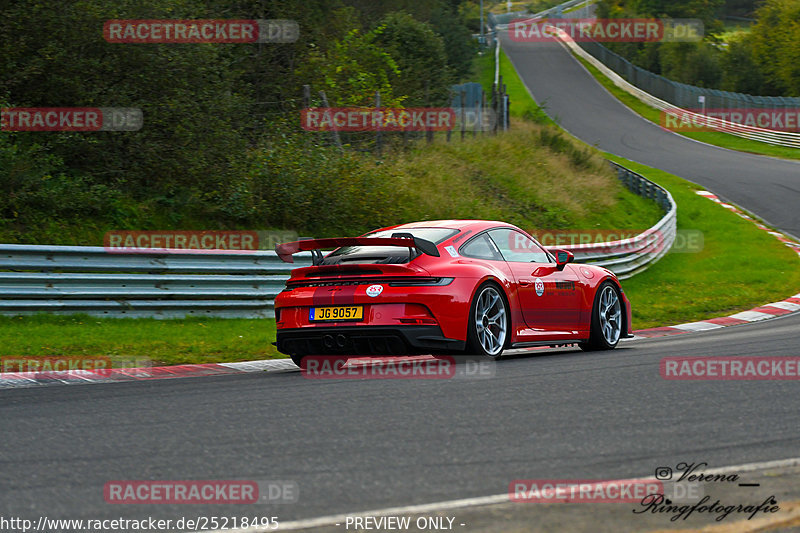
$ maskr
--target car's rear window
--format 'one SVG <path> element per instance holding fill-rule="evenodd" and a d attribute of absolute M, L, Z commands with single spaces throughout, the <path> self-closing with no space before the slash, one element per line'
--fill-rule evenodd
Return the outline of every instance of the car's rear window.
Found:
<path fill-rule="evenodd" d="M 346 246 L 338 249 L 326 256 L 322 264 L 356 263 L 391 264 L 407 263 L 418 255 L 417 251 L 410 256 L 408 248 L 388 246 Z M 390 238 L 393 234 L 404 233 L 409 233 L 416 237 L 438 244 L 458 233 L 457 229 L 441 228 L 399 228 L 374 232 L 364 236 L 372 238 Z"/>

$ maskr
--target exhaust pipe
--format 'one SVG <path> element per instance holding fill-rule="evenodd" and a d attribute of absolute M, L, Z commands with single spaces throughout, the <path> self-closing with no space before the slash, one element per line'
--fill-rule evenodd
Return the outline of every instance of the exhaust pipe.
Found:
<path fill-rule="evenodd" d="M 324 335 L 323 338 L 323 343 L 324 347 L 328 349 L 332 349 L 334 346 L 334 339 L 332 335 Z"/>
<path fill-rule="evenodd" d="M 336 338 L 336 343 L 338 347 L 342 349 L 345 348 L 347 342 L 347 338 L 342 334 L 338 334 Z"/>

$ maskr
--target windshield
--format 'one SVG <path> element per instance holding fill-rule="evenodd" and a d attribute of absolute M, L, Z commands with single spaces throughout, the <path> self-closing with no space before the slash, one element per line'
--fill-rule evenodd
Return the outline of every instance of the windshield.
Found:
<path fill-rule="evenodd" d="M 345 263 L 373 263 L 390 264 L 407 263 L 419 255 L 418 251 L 400 247 L 390 246 L 347 246 L 338 249 L 326 256 L 322 264 L 327 265 Z M 416 237 L 438 244 L 456 234 L 459 230 L 444 228 L 397 228 L 388 230 L 383 230 L 364 235 L 370 238 L 389 238 L 396 234 L 411 234 Z"/>

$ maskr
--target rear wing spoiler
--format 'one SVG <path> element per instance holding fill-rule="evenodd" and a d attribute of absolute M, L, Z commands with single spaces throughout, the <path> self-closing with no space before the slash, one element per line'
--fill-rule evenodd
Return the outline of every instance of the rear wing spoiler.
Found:
<path fill-rule="evenodd" d="M 417 250 L 427 255 L 439 257 L 440 253 L 433 242 L 413 236 L 409 233 L 396 233 L 390 238 L 374 238 L 366 237 L 344 238 L 309 239 L 280 244 L 275 247 L 275 251 L 281 260 L 288 263 L 293 263 L 293 254 L 303 251 L 312 251 L 312 264 L 319 265 L 322 259 L 321 249 L 331 249 L 346 246 L 394 246 L 408 248 L 412 250 Z"/>

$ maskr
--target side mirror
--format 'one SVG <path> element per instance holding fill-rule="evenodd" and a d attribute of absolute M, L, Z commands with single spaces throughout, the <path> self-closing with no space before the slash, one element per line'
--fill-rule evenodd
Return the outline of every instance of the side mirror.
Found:
<path fill-rule="evenodd" d="M 555 249 L 550 251 L 555 257 L 556 261 L 556 265 L 558 270 L 563 270 L 566 264 L 574 261 L 574 256 L 572 252 L 565 250 L 559 249 Z"/>

